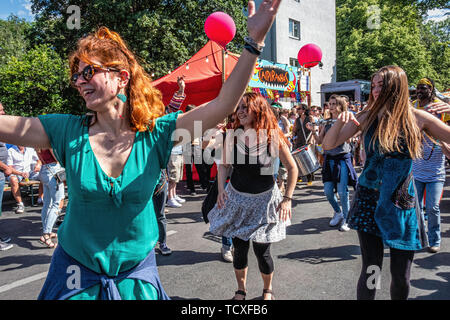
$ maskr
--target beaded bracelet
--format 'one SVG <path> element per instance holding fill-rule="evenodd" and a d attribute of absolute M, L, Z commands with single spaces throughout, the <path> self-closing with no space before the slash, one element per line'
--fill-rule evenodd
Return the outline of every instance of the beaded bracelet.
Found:
<path fill-rule="evenodd" d="M 292 201 L 292 198 L 285 196 L 282 197 L 285 199 L 289 199 L 287 200 Z"/>

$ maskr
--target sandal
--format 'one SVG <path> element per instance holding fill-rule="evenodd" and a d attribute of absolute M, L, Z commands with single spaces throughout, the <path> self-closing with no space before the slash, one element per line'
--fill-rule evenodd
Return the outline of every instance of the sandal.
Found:
<path fill-rule="evenodd" d="M 246 294 L 246 292 L 242 290 L 238 290 L 235 292 L 235 296 L 230 300 L 235 300 L 233 301 L 240 300 L 245 300 Z M 243 299 L 236 299 L 236 295 L 238 295 L 238 294 L 243 296 Z"/>
<path fill-rule="evenodd" d="M 272 290 L 270 289 L 263 289 L 263 293 L 262 298 L 264 301 L 264 295 L 267 294 L 271 294 L 271 300 L 275 300 L 275 298 Z"/>
<path fill-rule="evenodd" d="M 50 234 L 50 238 L 57 238 L 57 233 L 55 233 L 51 232 Z"/>
<path fill-rule="evenodd" d="M 56 244 L 53 242 L 52 242 L 50 234 L 44 234 L 40 237 L 39 242 L 42 244 L 46 246 L 48 246 L 46 247 L 52 249 L 56 248 L 57 244 Z"/>

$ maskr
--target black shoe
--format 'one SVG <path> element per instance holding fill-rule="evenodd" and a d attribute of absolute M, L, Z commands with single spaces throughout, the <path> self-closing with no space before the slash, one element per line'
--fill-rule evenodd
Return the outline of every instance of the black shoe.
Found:
<path fill-rule="evenodd" d="M 0 237 L 0 242 L 7 243 L 11 242 L 11 238 L 7 236 L 5 237 Z"/>
<path fill-rule="evenodd" d="M 65 214 L 62 214 L 58 216 L 55 222 L 55 226 L 58 227 L 61 225 L 64 220 Z"/>

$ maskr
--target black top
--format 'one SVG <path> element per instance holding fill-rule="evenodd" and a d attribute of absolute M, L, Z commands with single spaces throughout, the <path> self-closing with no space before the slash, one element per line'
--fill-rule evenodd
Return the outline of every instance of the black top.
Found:
<path fill-rule="evenodd" d="M 248 148 L 243 142 L 236 142 L 236 138 L 233 150 L 233 169 L 230 181 L 233 187 L 240 192 L 255 194 L 261 193 L 270 189 L 274 186 L 273 170 L 271 167 L 272 160 L 270 156 L 269 146 L 265 143 Z"/>
<path fill-rule="evenodd" d="M 301 117 L 298 117 L 295 122 L 295 125 L 296 131 L 293 133 L 296 138 L 294 142 L 294 149 L 296 149 L 306 145 L 306 141 L 311 132 L 306 126 L 307 122 L 311 122 L 311 118 L 306 116 L 304 121 L 301 120 Z"/>

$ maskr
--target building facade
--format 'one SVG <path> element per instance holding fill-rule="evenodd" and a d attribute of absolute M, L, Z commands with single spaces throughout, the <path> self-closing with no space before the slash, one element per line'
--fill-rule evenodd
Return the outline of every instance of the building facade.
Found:
<path fill-rule="evenodd" d="M 312 42 L 321 48 L 323 54 L 322 61 L 323 65 L 321 69 L 317 66 L 311 69 L 311 90 L 312 104 L 321 105 L 321 96 L 320 89 L 322 84 L 336 81 L 336 7 L 335 0 L 284 0 L 281 4 L 276 19 L 272 28 L 266 38 L 264 51 L 260 57 L 263 59 L 283 64 L 296 66 L 298 53 L 301 47 Z M 256 0 L 257 8 L 263 0 Z"/>

